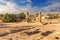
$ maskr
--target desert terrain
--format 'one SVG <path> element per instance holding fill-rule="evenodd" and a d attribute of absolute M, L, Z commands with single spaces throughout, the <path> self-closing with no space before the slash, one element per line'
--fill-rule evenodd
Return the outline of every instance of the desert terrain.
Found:
<path fill-rule="evenodd" d="M 60 40 L 60 24 L 59 23 L 57 24 L 49 24 L 43 25 L 40 23 L 28 23 L 24 22 L 26 23 L 23 22 L 21 23 L 0 23 L 0 40 Z"/>
<path fill-rule="evenodd" d="M 60 40 L 60 0 L 0 0 L 0 40 Z"/>

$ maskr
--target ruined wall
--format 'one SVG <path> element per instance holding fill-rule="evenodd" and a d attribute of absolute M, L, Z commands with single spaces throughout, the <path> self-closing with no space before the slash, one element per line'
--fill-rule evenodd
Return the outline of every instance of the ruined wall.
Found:
<path fill-rule="evenodd" d="M 39 23 L 43 22 L 50 23 L 50 21 L 53 23 L 60 23 L 60 19 L 54 19 L 50 20 L 45 18 L 43 20 L 42 16 L 43 17 L 41 12 L 39 12 L 37 17 L 33 19 L 32 20 L 32 22 L 39 22 Z M 26 22 L 30 22 L 31 20 L 30 21 L 29 18 L 29 12 L 27 12 L 26 15 Z"/>

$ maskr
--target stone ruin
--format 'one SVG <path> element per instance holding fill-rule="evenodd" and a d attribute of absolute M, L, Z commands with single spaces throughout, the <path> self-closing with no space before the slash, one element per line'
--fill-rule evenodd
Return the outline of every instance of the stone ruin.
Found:
<path fill-rule="evenodd" d="M 26 14 L 26 22 L 30 21 L 28 20 L 29 16 L 29 15 L 28 11 Z"/>
<path fill-rule="evenodd" d="M 33 22 L 41 22 L 42 18 L 40 17 L 42 17 L 41 12 L 39 12 L 38 17 L 34 18 L 37 19 Z M 26 15 L 26 22 L 29 22 L 29 12 L 27 12 Z"/>
<path fill-rule="evenodd" d="M 38 17 L 36 17 L 36 22 L 41 22 L 41 16 L 42 18 L 41 13 L 41 11 L 38 15 Z"/>

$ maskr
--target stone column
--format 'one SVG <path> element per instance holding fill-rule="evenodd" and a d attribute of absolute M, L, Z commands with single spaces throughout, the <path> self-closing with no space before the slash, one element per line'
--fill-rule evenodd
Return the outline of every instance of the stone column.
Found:
<path fill-rule="evenodd" d="M 29 14 L 27 11 L 26 16 L 26 22 L 28 22 L 28 18 Z"/>
<path fill-rule="evenodd" d="M 39 20 L 37 21 L 41 22 L 41 18 L 42 16 L 40 11 L 38 15 Z"/>

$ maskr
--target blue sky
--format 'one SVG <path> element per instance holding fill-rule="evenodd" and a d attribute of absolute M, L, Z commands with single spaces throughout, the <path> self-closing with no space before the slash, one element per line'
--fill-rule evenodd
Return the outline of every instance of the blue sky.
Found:
<path fill-rule="evenodd" d="M 28 12 L 32 13 L 36 13 L 40 11 L 41 12 L 60 12 L 60 0 L 0 0 L 0 13 L 7 13 L 5 12 L 14 13 L 25 12 L 29 11 Z"/>

